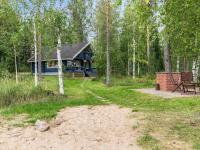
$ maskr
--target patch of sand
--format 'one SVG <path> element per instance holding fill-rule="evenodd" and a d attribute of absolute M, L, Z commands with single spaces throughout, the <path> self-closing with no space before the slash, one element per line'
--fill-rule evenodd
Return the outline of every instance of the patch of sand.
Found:
<path fill-rule="evenodd" d="M 4 128 L 0 128 L 0 149 L 15 150 L 137 150 L 141 149 L 137 146 L 136 141 L 140 133 L 136 130 L 133 130 L 133 125 L 138 123 L 137 122 L 136 118 L 131 117 L 134 113 L 130 109 L 124 108 L 120 108 L 114 105 L 110 105 L 106 106 L 96 106 L 94 107 L 84 106 L 73 108 L 68 108 L 64 109 L 58 113 L 57 119 L 63 119 L 64 122 L 58 126 L 51 126 L 50 130 L 46 132 L 41 132 L 37 131 L 34 127 L 20 128 L 14 128 L 9 130 Z"/>
<path fill-rule="evenodd" d="M 193 95 L 195 94 L 191 92 L 189 93 L 173 92 L 173 93 L 169 91 L 160 91 L 153 89 L 129 89 L 131 90 L 147 94 L 149 94 L 160 97 L 167 99 L 177 98 L 186 97 L 195 97 L 200 96 L 199 93 L 195 95 Z"/>

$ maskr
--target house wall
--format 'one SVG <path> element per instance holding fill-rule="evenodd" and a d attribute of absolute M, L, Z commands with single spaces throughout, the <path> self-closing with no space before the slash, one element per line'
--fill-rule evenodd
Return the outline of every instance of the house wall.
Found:
<path fill-rule="evenodd" d="M 45 62 L 43 62 L 41 63 L 42 67 L 41 66 L 42 70 L 41 70 L 43 74 L 45 72 L 45 68 L 46 68 Z M 32 73 L 35 73 L 35 62 L 32 62 L 31 65 Z M 38 71 L 38 68 L 37 69 Z"/>
<path fill-rule="evenodd" d="M 66 72 L 83 72 L 89 74 L 95 74 L 96 71 L 97 70 L 92 68 L 92 59 L 93 55 L 92 51 L 89 46 L 88 48 L 87 48 L 83 51 L 73 60 L 78 61 L 79 61 L 81 66 L 79 67 L 67 67 L 67 66 L 68 61 L 66 60 L 61 61 L 63 62 L 63 71 Z M 52 68 L 51 66 L 51 68 L 47 66 L 47 62 L 42 62 L 42 73 L 50 73 L 48 74 L 56 73 L 58 72 L 58 68 Z M 36 63 L 32 62 L 32 73 L 35 73 L 35 64 Z"/>

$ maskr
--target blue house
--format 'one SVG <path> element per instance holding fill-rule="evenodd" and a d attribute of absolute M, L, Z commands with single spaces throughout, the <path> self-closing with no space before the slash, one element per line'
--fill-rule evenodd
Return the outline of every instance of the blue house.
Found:
<path fill-rule="evenodd" d="M 96 73 L 96 69 L 92 67 L 93 59 L 93 52 L 92 50 L 89 42 L 83 42 L 78 44 L 70 45 L 68 44 L 62 45 L 61 50 L 61 56 L 63 67 L 63 73 L 82 73 L 84 77 L 85 76 L 94 76 Z M 41 65 L 42 74 L 45 75 L 57 75 L 58 73 L 58 67 L 57 52 L 57 48 L 54 48 L 47 52 L 43 52 L 41 57 L 41 61 L 42 67 Z M 35 71 L 35 57 L 33 56 L 27 61 L 31 63 L 32 72 L 34 75 Z"/>

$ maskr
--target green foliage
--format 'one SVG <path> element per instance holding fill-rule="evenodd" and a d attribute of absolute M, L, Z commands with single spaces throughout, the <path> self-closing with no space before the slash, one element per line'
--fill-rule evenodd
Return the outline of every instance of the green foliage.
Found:
<path fill-rule="evenodd" d="M 137 68 L 140 72 L 140 74 L 138 73 L 138 77 L 141 74 L 151 73 L 154 74 L 155 72 L 162 71 L 163 69 L 163 63 L 160 43 L 160 39 L 158 31 L 157 17 L 156 18 L 155 13 L 159 13 L 157 12 L 156 1 L 155 4 L 151 6 L 148 4 L 146 4 L 144 0 L 136 0 L 133 2 L 129 2 L 125 10 L 125 15 L 123 19 L 123 25 L 121 37 L 121 48 L 124 52 L 125 54 L 123 60 L 125 63 L 126 61 L 125 66 L 126 66 L 132 69 L 132 67 L 128 66 L 128 60 L 132 63 L 133 44 L 133 40 L 135 40 L 136 44 L 136 60 Z M 150 59 L 148 63 L 147 48 L 147 39 L 149 42 L 150 46 Z M 147 26 L 149 30 L 149 33 L 147 33 Z M 147 34 L 149 34 L 149 40 L 147 38 Z"/>
<path fill-rule="evenodd" d="M 125 66 L 122 58 L 124 54 L 120 49 L 120 38 L 119 29 L 121 24 L 120 23 L 120 16 L 118 12 L 119 7 L 118 6 L 113 6 L 112 2 L 109 7 L 109 12 L 108 16 L 109 20 L 109 37 L 108 41 L 106 41 L 106 27 L 107 29 L 106 22 L 106 16 L 105 9 L 106 11 L 105 5 L 105 1 L 99 1 L 98 3 L 98 7 L 96 11 L 96 20 L 95 24 L 96 30 L 97 35 L 94 43 L 95 47 L 95 56 L 96 68 L 97 66 L 99 76 L 101 76 L 105 74 L 106 66 L 106 42 L 108 42 L 109 46 L 110 59 L 111 65 L 111 72 L 114 73 L 119 73 L 117 74 L 123 73 L 124 69 L 121 69 Z"/>
<path fill-rule="evenodd" d="M 31 1 L 2 1 L 0 9 L 0 63 L 3 64 L 4 68 L 10 72 L 15 72 L 14 63 L 14 47 L 16 48 L 17 54 L 17 63 L 19 67 L 19 71 L 30 71 L 30 64 L 27 63 L 27 61 L 31 56 L 34 48 L 33 37 L 33 17 L 36 23 L 37 37 L 37 43 L 39 51 L 47 51 L 51 48 L 56 47 L 57 43 L 57 39 L 59 32 L 61 35 L 62 43 L 75 43 L 80 42 L 87 39 L 87 34 L 86 30 L 90 27 L 91 22 L 92 6 L 92 1 L 87 1 L 86 5 L 81 0 L 75 1 L 71 1 L 66 2 L 60 1 L 51 1 L 51 4 L 47 1 L 38 1 L 35 0 Z M 70 10 L 66 12 L 62 10 L 64 7 Z M 39 41 L 39 36 L 41 36 L 41 41 Z"/>
<path fill-rule="evenodd" d="M 179 0 L 173 1 L 174 0 L 169 0 L 164 3 L 160 9 L 161 15 L 161 19 L 162 25 L 163 23 L 165 27 L 163 31 L 162 36 L 169 41 L 170 41 L 171 50 L 173 61 L 178 56 L 185 59 L 181 59 L 181 63 L 185 65 L 183 69 L 187 71 L 186 65 L 188 65 L 190 59 L 191 60 L 197 60 L 197 58 L 199 54 L 200 44 L 199 45 L 200 32 L 199 25 L 200 27 L 199 21 L 197 21 L 200 17 L 199 13 L 200 11 L 199 7 L 198 0 L 187 0 L 183 1 Z"/>

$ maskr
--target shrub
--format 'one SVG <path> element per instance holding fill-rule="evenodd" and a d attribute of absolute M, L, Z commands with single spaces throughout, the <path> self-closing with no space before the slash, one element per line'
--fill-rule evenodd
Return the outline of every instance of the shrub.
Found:
<path fill-rule="evenodd" d="M 13 74 L 11 74 L 8 70 L 1 68 L 0 69 L 0 78 L 6 79 L 10 79 L 14 77 Z"/>

